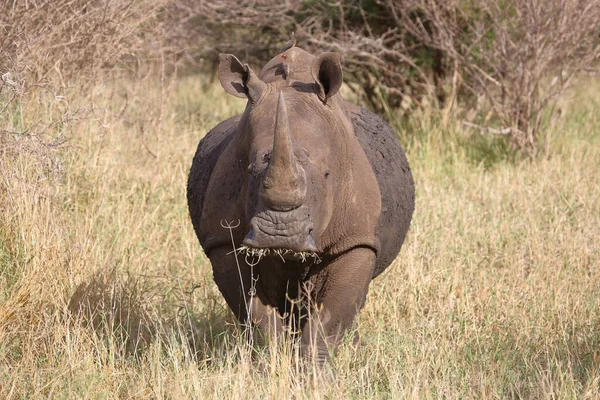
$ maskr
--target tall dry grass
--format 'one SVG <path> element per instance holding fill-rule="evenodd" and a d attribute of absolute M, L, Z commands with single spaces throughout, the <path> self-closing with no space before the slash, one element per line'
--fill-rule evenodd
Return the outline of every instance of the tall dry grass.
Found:
<path fill-rule="evenodd" d="M 483 137 L 475 142 L 462 131 L 443 131 L 428 119 L 416 120 L 410 131 L 402 132 L 417 186 L 417 205 L 411 231 L 398 259 L 388 271 L 374 281 L 358 323 L 363 346 L 343 345 L 333 363 L 335 377 L 320 381 L 298 371 L 295 355 L 285 347 L 261 350 L 253 358 L 212 280 L 210 265 L 202 253 L 189 221 L 185 198 L 186 177 L 198 140 L 217 122 L 244 109 L 243 102 L 226 95 L 205 77 L 188 77 L 166 82 L 159 77 L 142 80 L 119 80 L 89 87 L 85 93 L 65 88 L 63 101 L 41 91 L 34 101 L 13 101 L 0 116 L 3 132 L 0 136 L 0 398 L 329 398 L 507 398 L 590 398 L 599 397 L 600 259 L 600 189 L 597 184 L 600 171 L 599 96 L 591 89 L 564 99 L 563 121 L 546 133 L 551 151 L 547 155 L 524 161 L 506 156 L 501 142 Z M 70 110 L 88 109 L 85 117 L 64 119 Z M 27 126 L 44 125 L 44 135 L 28 135 Z M 586 82 L 581 87 L 598 88 L 596 83 Z"/>

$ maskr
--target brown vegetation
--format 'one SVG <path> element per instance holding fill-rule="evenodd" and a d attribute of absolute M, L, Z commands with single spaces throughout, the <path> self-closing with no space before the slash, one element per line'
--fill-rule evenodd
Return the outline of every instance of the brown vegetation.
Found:
<path fill-rule="evenodd" d="M 531 398 L 598 397 L 599 370 L 600 285 L 598 240 L 600 221 L 600 159 L 597 85 L 585 82 L 590 92 L 562 100 L 570 115 L 549 132 L 551 156 L 512 162 L 477 134 L 471 137 L 419 119 L 406 145 L 417 187 L 415 218 L 400 257 L 371 287 L 369 298 L 359 318 L 362 348 L 344 344 L 333 361 L 338 376 L 334 382 L 312 382 L 309 376 L 299 373 L 294 356 L 285 346 L 252 353 L 232 324 L 234 319 L 213 282 L 211 268 L 194 236 L 185 201 L 185 183 L 197 141 L 217 121 L 242 111 L 245 103 L 225 95 L 218 84 L 197 76 L 177 79 L 167 102 L 163 102 L 160 80 L 123 81 L 120 87 L 96 87 L 96 105 L 108 109 L 103 118 L 72 121 L 67 131 L 70 142 L 52 153 L 63 167 L 51 180 L 35 152 L 0 153 L 0 398 L 216 398 L 249 397 L 438 398 L 440 393 L 449 398 Z M 54 105 L 45 98 L 22 105 L 1 123 L 14 131 L 34 120 L 51 118 Z M 153 127 L 164 106 L 164 118 L 159 130 Z M 50 132 L 58 135 L 62 128 L 53 125 Z M 71 104 L 84 100 L 72 95 Z M 124 113 L 125 93 L 130 93 Z"/>
<path fill-rule="evenodd" d="M 212 44 L 220 51 L 234 52 L 249 61 L 260 59 L 264 62 L 281 44 L 287 32 L 294 31 L 301 42 L 315 51 L 335 51 L 344 54 L 346 71 L 354 87 L 375 110 L 393 119 L 399 108 L 407 111 L 436 104 L 445 111 L 443 117 L 446 122 L 450 117 L 467 118 L 472 126 L 476 116 L 482 131 L 508 135 L 517 147 L 532 153 L 536 151 L 540 129 L 544 120 L 548 121 L 553 113 L 556 98 L 580 72 L 593 67 L 600 58 L 600 0 L 557 0 L 545 1 L 513 0 L 501 2 L 494 0 L 475 1 L 401 0 L 360 1 L 354 0 L 277 2 L 265 0 L 257 2 L 222 0 L 218 2 L 189 2 L 188 12 L 198 17 L 198 24 L 209 28 Z"/>
<path fill-rule="evenodd" d="M 553 125 L 539 130 L 548 145 L 544 155 L 525 160 L 513 157 L 501 138 L 463 130 L 461 126 L 425 118 L 408 118 L 407 130 L 399 130 L 417 183 L 415 218 L 400 259 L 375 281 L 359 322 L 363 347 L 343 346 L 333 362 L 338 375 L 334 382 L 317 382 L 300 373 L 287 347 L 265 349 L 252 355 L 212 280 L 210 267 L 195 238 L 185 203 L 185 184 L 195 147 L 202 136 L 220 120 L 243 111 L 243 102 L 224 95 L 222 89 L 207 76 L 170 74 L 182 61 L 198 62 L 217 51 L 233 51 L 246 61 L 262 57 L 257 48 L 279 50 L 293 28 L 302 43 L 345 50 L 337 29 L 342 25 L 348 41 L 367 28 L 359 8 L 329 6 L 324 2 L 311 2 L 322 18 L 310 18 L 307 9 L 299 10 L 293 26 L 278 24 L 257 29 L 239 12 L 219 32 L 207 21 L 241 2 L 219 2 L 202 15 L 209 2 L 163 1 L 4 0 L 0 22 L 0 398 L 206 398 L 285 397 L 392 398 L 598 398 L 600 377 L 600 253 L 598 246 L 600 219 L 600 123 L 598 82 L 575 76 L 576 89 L 558 96 L 563 112 Z M 400 88 L 400 107 L 427 107 L 428 85 L 401 58 L 386 59 L 392 42 L 386 42 L 372 7 L 385 7 L 392 2 L 362 1 L 373 37 L 356 38 L 356 54 L 346 53 L 348 78 Z M 465 95 L 471 72 L 460 69 L 460 60 L 446 63 L 433 102 L 452 104 L 447 121 L 464 117 L 478 126 L 513 127 L 496 115 L 486 118 L 491 106 L 484 95 Z M 365 85 L 364 99 L 381 97 L 395 114 L 394 93 L 383 87 Z M 259 0 L 250 15 L 270 11 L 288 22 L 289 12 Z M 379 71 L 377 65 L 395 66 L 401 86 Z M 550 86 L 558 70 L 551 64 L 541 83 Z M 374 57 L 368 50 L 380 37 L 384 47 Z M 406 49 L 417 54 L 428 46 L 415 43 Z M 417 63 L 430 83 L 439 78 Z M 591 1 L 581 27 L 599 2 Z M 171 15 L 179 24 L 166 31 Z M 492 83 L 490 97 L 502 92 Z"/>
<path fill-rule="evenodd" d="M 393 120 L 412 111 L 432 106 L 441 110 L 444 124 L 454 119 L 485 132 L 508 135 L 515 146 L 533 155 L 538 149 L 540 128 L 551 119 L 555 109 L 555 100 L 579 73 L 593 70 L 600 58 L 600 1 L 574 0 L 528 1 L 524 0 L 495 1 L 379 0 L 370 1 L 340 0 L 333 2 L 322 0 L 280 2 L 271 0 L 250 1 L 222 0 L 216 2 L 159 0 L 102 1 L 71 0 L 16 2 L 4 0 L 6 12 L 0 15 L 0 47 L 4 53 L 0 63 L 4 84 L 18 92 L 33 86 L 42 86 L 57 96 L 61 95 L 56 86 L 48 86 L 48 80 L 56 80 L 61 88 L 72 86 L 74 75 L 84 75 L 92 81 L 101 72 L 113 71 L 116 65 L 143 75 L 152 64 L 165 73 L 173 72 L 182 64 L 215 68 L 218 52 L 235 53 L 246 62 L 264 64 L 287 40 L 290 32 L 295 32 L 300 44 L 312 51 L 335 51 L 344 54 L 347 82 L 371 108 Z"/>

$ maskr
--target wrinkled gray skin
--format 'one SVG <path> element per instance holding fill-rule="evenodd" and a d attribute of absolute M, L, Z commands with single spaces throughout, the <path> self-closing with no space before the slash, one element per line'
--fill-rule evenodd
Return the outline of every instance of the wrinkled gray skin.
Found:
<path fill-rule="evenodd" d="M 220 123 L 201 140 L 191 168 L 188 184 L 188 203 L 192 221 L 199 240 L 213 267 L 214 279 L 230 307 L 241 322 L 251 322 L 261 338 L 281 334 L 287 325 L 301 332 L 302 349 L 305 356 L 323 365 L 364 303 L 370 281 L 388 267 L 398 253 L 408 230 L 414 207 L 414 182 L 404 154 L 392 130 L 381 118 L 366 110 L 344 102 L 338 92 L 343 81 L 339 54 L 325 53 L 316 57 L 293 45 L 269 62 L 258 75 L 231 55 L 220 55 L 219 77 L 222 85 L 229 94 L 249 99 L 245 112 Z M 237 267 L 229 230 L 223 227 L 224 222 L 233 223 L 232 235 L 237 249 L 243 244 L 250 248 L 292 250 L 283 258 L 272 253 L 255 265 L 256 293 L 250 303 L 251 269 L 239 255 L 241 272 Z M 310 257 L 304 262 L 294 255 L 299 252 L 315 253 L 323 260 L 317 264 Z"/>

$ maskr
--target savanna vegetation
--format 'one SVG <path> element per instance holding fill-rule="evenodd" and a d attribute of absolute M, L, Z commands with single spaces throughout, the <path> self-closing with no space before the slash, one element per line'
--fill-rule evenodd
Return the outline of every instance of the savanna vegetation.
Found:
<path fill-rule="evenodd" d="M 216 123 L 243 110 L 244 101 L 225 95 L 210 71 L 211 50 L 227 50 L 227 34 L 202 19 L 194 8 L 167 1 L 4 1 L 0 22 L 0 279 L 0 398 L 508 398 L 596 398 L 600 396 L 600 118 L 600 88 L 592 59 L 578 69 L 542 115 L 534 146 L 520 146 L 516 137 L 488 130 L 487 122 L 513 121 L 489 114 L 492 104 L 483 92 L 475 96 L 458 82 L 469 75 L 453 68 L 438 84 L 453 101 L 438 103 L 439 94 L 415 96 L 419 107 L 395 105 L 383 86 L 374 90 L 385 103 L 370 102 L 352 72 L 377 66 L 362 66 L 346 52 L 351 69 L 345 96 L 375 108 L 382 104 L 405 149 L 417 184 L 416 210 L 406 243 L 394 264 L 371 285 L 369 297 L 356 325 L 363 343 L 356 349 L 348 339 L 333 360 L 334 378 L 319 379 L 310 371 L 301 371 L 293 344 L 251 350 L 212 280 L 211 268 L 198 243 L 187 214 L 185 183 L 198 140 Z M 269 48 L 272 56 L 289 37 L 263 26 L 261 49 L 237 56 L 260 61 Z M 238 15 L 239 30 L 231 31 L 231 41 L 259 34 L 248 27 L 260 11 L 278 12 L 259 1 L 254 11 Z M 294 19 L 299 45 L 315 49 L 315 36 L 302 35 L 303 19 Z M 344 22 L 346 28 L 357 26 L 362 17 L 358 7 Z M 538 82 L 551 84 L 556 74 L 552 61 Z M 363 2 L 374 19 L 377 9 L 394 2 Z M 330 19 L 336 22 L 349 8 L 343 8 Z M 336 43 L 337 37 L 318 36 L 326 43 Z M 324 2 L 299 2 L 320 9 Z M 598 1 L 591 1 L 588 13 L 597 11 Z M 474 130 L 463 120 L 481 127 Z"/>

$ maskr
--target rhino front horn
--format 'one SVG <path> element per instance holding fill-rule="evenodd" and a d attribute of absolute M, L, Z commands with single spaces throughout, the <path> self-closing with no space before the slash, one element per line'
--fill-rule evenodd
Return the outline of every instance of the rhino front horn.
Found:
<path fill-rule="evenodd" d="M 293 147 L 292 139 L 290 133 L 288 116 L 282 91 L 280 91 L 277 105 L 275 129 L 272 152 L 270 161 L 263 184 L 263 189 L 261 195 L 263 201 L 266 205 L 274 210 L 281 211 L 285 211 L 299 207 L 303 202 L 306 195 L 306 182 L 305 173 L 301 166 L 297 163 Z"/>

